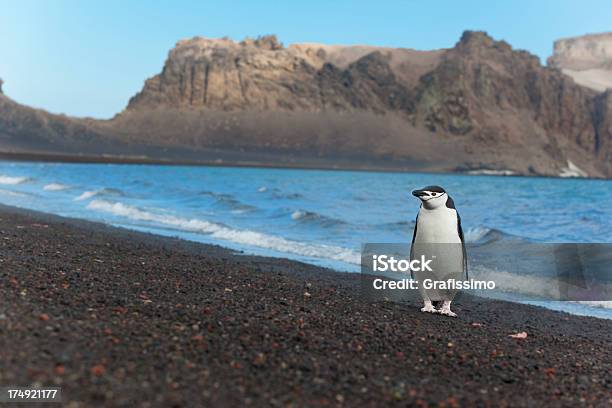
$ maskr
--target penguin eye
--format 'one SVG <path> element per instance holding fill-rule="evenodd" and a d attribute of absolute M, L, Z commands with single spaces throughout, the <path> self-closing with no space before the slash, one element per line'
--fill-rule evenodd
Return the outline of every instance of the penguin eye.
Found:
<path fill-rule="evenodd" d="M 434 193 L 436 192 L 432 193 L 433 196 L 435 196 L 439 193 Z"/>

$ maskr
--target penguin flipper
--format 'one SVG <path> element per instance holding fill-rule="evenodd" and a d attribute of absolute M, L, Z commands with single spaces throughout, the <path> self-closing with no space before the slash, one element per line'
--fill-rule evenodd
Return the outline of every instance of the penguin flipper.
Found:
<path fill-rule="evenodd" d="M 415 220 L 415 224 L 413 234 L 410 250 L 410 260 L 414 259 L 413 258 L 414 250 L 414 244 L 416 237 L 417 233 L 418 221 L 418 213 L 417 216 Z M 412 269 L 410 269 L 411 278 L 414 279 L 414 275 Z"/>
<path fill-rule="evenodd" d="M 463 271 L 466 277 L 466 280 L 469 280 L 468 270 L 467 255 L 466 247 L 465 242 L 464 236 L 461 223 L 461 219 L 458 212 L 457 213 L 457 222 L 458 234 L 460 238 L 462 247 L 463 259 Z"/>

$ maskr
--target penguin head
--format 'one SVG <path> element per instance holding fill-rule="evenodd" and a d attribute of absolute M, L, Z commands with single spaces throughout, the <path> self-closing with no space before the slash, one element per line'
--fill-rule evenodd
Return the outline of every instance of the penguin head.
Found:
<path fill-rule="evenodd" d="M 421 200 L 423 206 L 428 209 L 434 209 L 439 207 L 445 205 L 449 197 L 445 190 L 439 186 L 428 186 L 421 189 L 412 191 L 412 194 L 420 200 Z"/>

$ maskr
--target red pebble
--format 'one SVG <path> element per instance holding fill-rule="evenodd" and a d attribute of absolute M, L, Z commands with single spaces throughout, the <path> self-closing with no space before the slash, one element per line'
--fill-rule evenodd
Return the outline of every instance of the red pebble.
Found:
<path fill-rule="evenodd" d="M 106 369 L 103 365 L 96 365 L 92 367 L 90 371 L 92 375 L 97 376 L 101 376 L 105 373 Z"/>

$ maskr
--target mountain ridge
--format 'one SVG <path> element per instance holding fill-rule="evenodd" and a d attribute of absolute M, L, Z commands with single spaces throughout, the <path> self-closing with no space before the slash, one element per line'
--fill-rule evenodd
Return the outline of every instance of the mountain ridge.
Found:
<path fill-rule="evenodd" d="M 146 80 L 142 90 L 131 98 L 126 108 L 110 120 L 75 119 L 40 113 L 24 115 L 14 102 L 0 99 L 0 148 L 6 151 L 7 140 L 19 146 L 19 134 L 28 134 L 30 140 L 48 140 L 50 132 L 43 126 L 55 123 L 52 146 L 63 152 L 71 142 L 71 150 L 92 153 L 101 150 L 164 157 L 164 152 L 175 151 L 197 159 L 200 151 L 203 163 L 212 160 L 231 162 L 230 155 L 242 155 L 247 161 L 259 158 L 282 165 L 325 162 L 332 166 L 334 161 L 365 168 L 372 166 L 440 171 L 494 170 L 526 175 L 560 175 L 570 162 L 592 177 L 611 177 L 612 99 L 609 92 L 600 93 L 579 85 L 555 66 L 543 67 L 538 58 L 480 32 L 466 31 L 452 49 L 425 51 L 383 47 L 295 44 L 285 47 L 272 35 L 236 42 L 226 38 L 213 40 L 199 37 L 179 41 L 169 53 L 161 72 Z M 64 126 L 69 137 L 63 142 L 56 128 Z"/>

